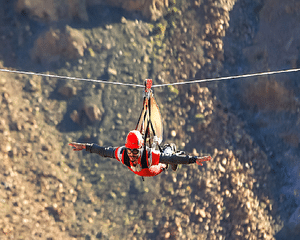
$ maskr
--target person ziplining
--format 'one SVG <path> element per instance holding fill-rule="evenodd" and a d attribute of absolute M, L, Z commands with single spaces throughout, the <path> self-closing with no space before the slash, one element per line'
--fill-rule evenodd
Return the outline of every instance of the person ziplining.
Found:
<path fill-rule="evenodd" d="M 145 92 L 144 96 L 143 107 L 135 130 L 129 132 L 126 139 L 125 146 L 119 147 L 104 147 L 96 144 L 72 142 L 68 145 L 72 146 L 74 151 L 78 151 L 85 150 L 91 153 L 96 153 L 103 157 L 114 158 L 125 165 L 134 173 L 143 177 L 150 177 L 155 176 L 167 169 L 169 164 L 173 170 L 176 171 L 178 164 L 197 164 L 203 167 L 203 162 L 211 160 L 211 156 L 198 157 L 196 156 L 190 156 L 181 151 L 176 151 L 176 147 L 175 144 L 167 144 L 161 146 L 163 132 L 162 121 L 159 109 L 154 98 L 152 90 L 152 79 L 145 79 Z"/>
<path fill-rule="evenodd" d="M 161 84 L 152 86 L 152 80 L 148 78 L 145 82 L 145 94 L 143 108 L 136 129 L 127 135 L 125 146 L 121 147 L 103 147 L 96 144 L 82 143 L 77 143 L 73 142 L 68 145 L 74 147 L 73 151 L 79 151 L 84 149 L 92 153 L 98 153 L 100 156 L 114 158 L 121 162 L 137 175 L 144 176 L 153 176 L 157 175 L 168 168 L 169 163 L 174 171 L 178 164 L 191 164 L 196 163 L 202 167 L 204 161 L 211 161 L 211 156 L 198 157 L 186 155 L 182 152 L 176 151 L 175 144 L 168 144 L 161 147 L 162 135 L 162 123 L 159 110 L 153 96 L 151 88 L 178 85 L 198 83 L 218 81 L 264 76 L 287 73 L 299 72 L 300 68 L 272 71 L 231 76 L 206 79 L 192 79 L 179 82 Z M 113 82 L 97 79 L 89 79 L 48 74 L 44 73 L 29 72 L 9 69 L 0 68 L 0 72 L 4 72 L 53 78 L 71 80 L 100 83 L 124 86 L 144 87 L 143 85 L 133 84 L 134 83 Z"/>

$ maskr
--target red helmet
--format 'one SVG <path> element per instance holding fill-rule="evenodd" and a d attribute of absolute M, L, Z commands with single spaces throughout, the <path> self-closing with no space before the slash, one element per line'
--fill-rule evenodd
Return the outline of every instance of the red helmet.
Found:
<path fill-rule="evenodd" d="M 142 147 L 143 145 L 144 140 L 140 132 L 136 130 L 132 130 L 134 131 L 130 131 L 127 136 L 125 146 L 127 148 L 134 149 L 138 149 Z"/>

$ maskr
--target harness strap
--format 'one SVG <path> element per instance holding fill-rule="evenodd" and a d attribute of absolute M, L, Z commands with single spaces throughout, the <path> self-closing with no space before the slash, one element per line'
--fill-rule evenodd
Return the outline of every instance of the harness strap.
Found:
<path fill-rule="evenodd" d="M 143 155 L 142 153 L 141 162 L 142 168 L 148 168 L 148 166 L 146 156 L 147 152 L 146 145 L 146 140 L 149 130 L 149 120 L 148 122 L 144 138 Z"/>
<path fill-rule="evenodd" d="M 143 121 L 145 121 L 145 117 L 146 115 L 145 113 L 143 117 L 142 115 L 144 111 L 144 109 L 146 113 L 145 107 L 147 98 L 146 100 L 146 97 L 144 97 L 143 103 L 143 107 L 141 112 L 137 123 L 136 130 L 142 131 L 140 130 L 142 129 L 138 129 L 138 126 L 140 121 L 142 117 L 144 118 Z"/>
<path fill-rule="evenodd" d="M 144 147 L 143 155 L 142 153 L 141 161 L 142 169 L 148 168 L 147 159 L 146 160 L 147 151 Z"/>
<path fill-rule="evenodd" d="M 121 155 L 123 152 L 124 151 L 125 151 L 124 154 L 124 164 L 129 167 L 131 167 L 130 164 L 130 160 L 127 152 L 125 148 L 122 150 L 122 151 Z"/>

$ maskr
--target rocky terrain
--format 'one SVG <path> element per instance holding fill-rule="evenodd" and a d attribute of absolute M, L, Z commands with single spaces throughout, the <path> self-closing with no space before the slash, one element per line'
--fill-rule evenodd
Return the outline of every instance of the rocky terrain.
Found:
<path fill-rule="evenodd" d="M 0 73 L 0 160 L 0 239 L 299 239 L 299 138 L 299 86 L 296 73 L 262 78 L 155 88 L 154 92 L 164 120 L 164 142 L 173 142 L 182 150 L 195 155 L 211 154 L 214 160 L 201 167 L 194 165 L 180 167 L 175 173 L 170 169 L 159 176 L 142 180 L 116 161 L 83 152 L 73 152 L 68 143 L 72 141 L 96 143 L 107 146 L 122 146 L 128 131 L 134 128 L 141 108 L 143 89 L 139 88 L 9 73 Z M 154 85 L 194 78 L 198 79 L 253 72 L 299 67 L 299 17 L 296 13 L 300 6 L 296 1 L 233 1 L 214 0 L 192 1 L 187 0 L 175 1 L 108 1 L 87 0 L 83 1 L 3 1 L 0 10 L 0 51 L 1 67 L 84 78 L 142 84 L 144 79 L 153 77 Z"/>

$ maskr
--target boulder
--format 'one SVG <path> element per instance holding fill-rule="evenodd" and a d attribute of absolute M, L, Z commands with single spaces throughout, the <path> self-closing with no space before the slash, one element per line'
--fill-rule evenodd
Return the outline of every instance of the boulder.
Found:
<path fill-rule="evenodd" d="M 37 18 L 43 21 L 56 21 L 64 19 L 65 20 L 76 18 L 86 21 L 88 20 L 88 17 L 86 9 L 86 0 L 17 0 L 15 7 L 16 11 L 22 14 L 28 15 L 32 18 Z"/>
<path fill-rule="evenodd" d="M 85 119 L 87 119 L 92 123 L 96 121 L 100 121 L 101 119 L 102 114 L 99 108 L 94 104 L 90 105 L 85 105 L 78 110 L 73 110 L 71 114 L 70 115 L 70 119 L 71 117 L 72 121 L 78 124 L 84 124 L 86 123 Z"/>
<path fill-rule="evenodd" d="M 120 7 L 128 11 L 141 11 L 143 15 L 144 16 L 154 21 L 161 17 L 165 12 L 165 11 L 169 4 L 169 0 L 106 0 L 105 3 L 113 6 Z M 86 2 L 90 3 L 94 3 L 94 4 L 98 1 L 92 0 Z M 100 0 L 99 2 L 104 2 Z"/>
<path fill-rule="evenodd" d="M 84 56 L 84 51 L 87 47 L 85 38 L 81 32 L 68 26 L 61 30 L 59 29 L 51 29 L 40 36 L 35 42 L 31 54 L 32 60 L 43 63 L 48 63 L 56 61 L 62 58 L 71 59 L 75 59 Z"/>
<path fill-rule="evenodd" d="M 25 14 L 32 18 L 37 18 L 43 21 L 56 21 L 68 19 L 72 19 L 77 18 L 84 21 L 88 21 L 88 17 L 86 8 L 89 6 L 104 4 L 110 5 L 116 7 L 120 7 L 128 11 L 141 11 L 144 16 L 152 20 L 156 20 L 163 15 L 167 11 L 165 11 L 169 4 L 169 0 L 17 0 L 16 7 L 16 11 L 22 14 Z"/>
<path fill-rule="evenodd" d="M 84 110 L 90 121 L 92 122 L 100 120 L 101 114 L 100 110 L 97 106 L 93 104 L 94 105 L 86 106 L 85 105 Z"/>
<path fill-rule="evenodd" d="M 70 119 L 71 117 L 72 121 L 78 124 L 80 124 L 80 117 L 77 111 L 75 110 L 74 109 L 70 115 Z"/>
<path fill-rule="evenodd" d="M 61 86 L 58 90 L 59 93 L 64 96 L 68 98 L 70 98 L 76 95 L 77 94 L 77 90 L 76 87 L 68 85 L 68 84 Z"/>

